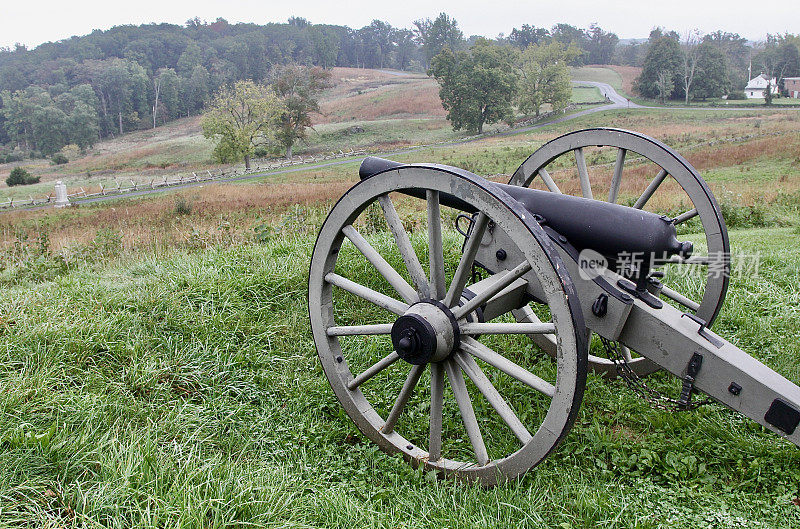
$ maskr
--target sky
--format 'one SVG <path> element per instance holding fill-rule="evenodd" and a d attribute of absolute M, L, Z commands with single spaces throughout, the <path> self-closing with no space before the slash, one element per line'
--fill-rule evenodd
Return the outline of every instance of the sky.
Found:
<path fill-rule="evenodd" d="M 720 29 L 738 34 L 751 40 L 762 40 L 767 33 L 800 33 L 800 10 L 790 7 L 796 0 L 748 2 L 740 0 L 613 0 L 605 1 L 589 0 L 537 1 L 517 2 L 501 0 L 490 1 L 456 0 L 437 2 L 414 0 L 379 2 L 372 0 L 327 1 L 317 0 L 228 0 L 221 2 L 205 0 L 67 1 L 36 0 L 20 1 L 3 0 L 0 4 L 0 48 L 20 43 L 32 48 L 42 43 L 90 33 L 94 29 L 107 29 L 116 25 L 161 22 L 181 24 L 194 17 L 212 21 L 221 16 L 230 22 L 284 22 L 291 16 L 305 17 L 314 23 L 337 24 L 360 28 L 377 18 L 397 27 L 411 27 L 414 20 L 435 17 L 443 11 L 456 19 L 465 34 L 493 37 L 526 23 L 539 27 L 549 27 L 560 21 L 584 28 L 593 22 L 623 38 L 646 38 L 652 27 L 661 26 L 683 33 L 696 28 L 704 33 Z"/>

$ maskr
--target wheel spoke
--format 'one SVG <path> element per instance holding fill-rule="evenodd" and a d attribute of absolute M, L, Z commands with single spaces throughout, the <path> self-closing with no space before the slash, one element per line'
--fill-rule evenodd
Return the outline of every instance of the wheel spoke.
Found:
<path fill-rule="evenodd" d="M 691 219 L 699 215 L 697 208 L 693 208 L 693 209 L 686 212 L 674 218 L 672 222 L 674 225 L 678 225 Z"/>
<path fill-rule="evenodd" d="M 551 334 L 535 334 L 530 336 L 531 340 L 544 351 L 552 356 L 554 356 L 557 350 L 557 342 L 555 336 Z M 524 305 L 520 311 L 515 314 L 518 322 L 542 323 L 538 316 L 534 312 L 529 305 Z"/>
<path fill-rule="evenodd" d="M 621 148 L 617 150 L 617 155 L 611 185 L 609 192 L 608 202 L 615 203 L 618 197 L 622 176 L 623 169 L 627 151 L 626 149 Z"/>
<path fill-rule="evenodd" d="M 443 298 L 445 293 L 445 283 L 443 249 L 442 232 L 440 212 L 439 194 L 438 191 L 427 190 L 426 194 L 427 198 L 427 212 L 429 247 L 430 275 L 430 293 L 433 298 L 438 300 Z"/>
<path fill-rule="evenodd" d="M 648 186 L 643 193 L 636 202 L 633 207 L 637 209 L 642 209 L 643 207 L 652 196 L 664 180 L 668 174 L 665 169 L 661 169 L 661 170 L 651 183 Z"/>
<path fill-rule="evenodd" d="M 544 394 L 550 397 L 555 396 L 555 387 L 549 383 L 484 345 L 473 338 L 465 337 L 461 342 L 461 349 L 466 352 L 480 359 L 519 381 Z"/>
<path fill-rule="evenodd" d="M 383 294 L 375 291 L 363 285 L 357 283 L 334 273 L 328 273 L 325 277 L 325 281 L 363 299 L 398 315 L 404 314 L 410 305 Z"/>
<path fill-rule="evenodd" d="M 463 376 L 459 367 L 454 361 L 450 360 L 445 362 L 445 366 L 452 390 L 459 408 L 464 426 L 473 448 L 478 464 L 484 466 L 489 462 L 489 458 L 469 396 Z"/>
<path fill-rule="evenodd" d="M 339 326 L 333 326 L 328 328 L 326 332 L 328 336 L 347 336 L 370 335 L 386 335 L 391 333 L 392 324 L 375 324 L 373 325 Z"/>
<path fill-rule="evenodd" d="M 690 299 L 676 291 L 664 285 L 663 285 L 661 290 L 661 294 L 670 299 L 696 312 L 700 308 L 700 304 Z"/>
<path fill-rule="evenodd" d="M 370 379 L 394 363 L 401 357 L 394 351 L 368 368 L 349 382 L 347 386 L 349 390 L 354 390 L 362 384 Z"/>
<path fill-rule="evenodd" d="M 393 432 L 398 420 L 421 376 L 425 369 L 425 365 L 414 365 L 411 369 L 393 407 L 390 412 L 382 429 L 385 434 L 389 434 Z"/>
<path fill-rule="evenodd" d="M 483 212 L 479 212 L 473 226 L 472 232 L 463 250 L 462 256 L 448 290 L 443 303 L 449 308 L 459 302 L 463 290 L 470 276 L 475 257 L 483 238 L 484 233 L 488 224 L 488 218 Z"/>
<path fill-rule="evenodd" d="M 431 393 L 430 416 L 429 443 L 429 461 L 436 461 L 441 457 L 442 437 L 443 400 L 444 384 L 444 371 L 441 363 L 431 363 Z"/>
<path fill-rule="evenodd" d="M 544 182 L 547 188 L 552 192 L 562 194 L 562 192 L 544 167 L 543 167 L 538 170 L 538 173 Z"/>
<path fill-rule="evenodd" d="M 488 287 L 463 305 L 454 308 L 453 313 L 456 319 L 460 319 L 474 310 L 508 286 L 531 269 L 530 263 L 526 260 L 511 270 L 506 272 L 501 279 Z"/>
<path fill-rule="evenodd" d="M 378 271 L 407 303 L 413 303 L 420 300 L 416 290 L 407 283 L 402 277 L 361 235 L 352 225 L 347 225 L 342 230 L 343 233 L 356 247 Z"/>
<path fill-rule="evenodd" d="M 630 350 L 627 346 L 620 344 L 620 348 L 624 359 L 627 362 L 631 362 L 632 358 Z"/>
<path fill-rule="evenodd" d="M 388 226 L 394 237 L 407 269 L 416 288 L 420 298 L 426 298 L 430 297 L 428 280 L 426 275 L 414 250 L 407 233 L 398 215 L 388 194 L 380 196 L 378 200 L 385 216 Z"/>
<path fill-rule="evenodd" d="M 492 384 L 471 356 L 459 351 L 454 355 L 454 359 L 491 405 L 523 445 L 533 438 L 519 419 L 511 407 Z"/>
<path fill-rule="evenodd" d="M 460 333 L 464 335 L 481 335 L 504 334 L 554 334 L 556 331 L 554 323 L 500 323 L 488 322 L 486 323 L 464 323 L 459 326 Z"/>
<path fill-rule="evenodd" d="M 581 147 L 574 150 L 575 157 L 580 180 L 582 195 L 585 198 L 592 199 L 593 197 L 587 168 L 584 155 L 583 148 Z"/>

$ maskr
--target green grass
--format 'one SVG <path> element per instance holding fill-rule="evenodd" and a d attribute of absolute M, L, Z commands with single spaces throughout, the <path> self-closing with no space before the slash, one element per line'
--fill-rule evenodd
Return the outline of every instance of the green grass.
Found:
<path fill-rule="evenodd" d="M 96 257 L 47 276 L 19 275 L 7 279 L 0 306 L 0 526 L 153 527 L 505 527 L 512 523 L 521 527 L 796 527 L 800 522 L 800 507 L 790 504 L 800 493 L 800 450 L 718 405 L 682 415 L 652 410 L 620 384 L 590 376 L 582 412 L 566 442 L 538 468 L 520 480 L 492 489 L 437 480 L 378 450 L 358 433 L 335 399 L 318 364 L 307 324 L 306 277 L 315 227 L 298 236 L 276 236 L 266 243 L 126 258 L 98 244 Z M 761 253 L 759 277 L 734 275 L 726 306 L 715 330 L 797 383 L 800 379 L 800 253 L 793 228 L 732 232 L 732 246 L 740 253 Z M 663 389 L 678 391 L 674 378 L 656 374 L 650 382 Z M 372 281 L 367 267 L 353 270 L 355 280 Z M 387 238 L 380 233 L 370 238 L 381 251 Z"/>
<path fill-rule="evenodd" d="M 379 144 L 414 145 L 457 139 L 468 135 L 460 131 L 454 131 L 445 119 L 385 119 L 370 121 L 355 121 L 324 124 L 315 126 L 315 130 L 309 130 L 308 143 L 298 145 L 296 151 L 300 153 L 307 152 L 325 152 L 371 147 Z"/>
<path fill-rule="evenodd" d="M 593 86 L 572 86 L 572 94 L 571 101 L 575 103 L 602 103 L 606 101 L 599 89 Z"/>
<path fill-rule="evenodd" d="M 610 68 L 596 67 L 587 67 L 572 68 L 570 78 L 574 81 L 590 81 L 607 83 L 619 92 L 622 91 L 622 77 L 616 72 Z"/>

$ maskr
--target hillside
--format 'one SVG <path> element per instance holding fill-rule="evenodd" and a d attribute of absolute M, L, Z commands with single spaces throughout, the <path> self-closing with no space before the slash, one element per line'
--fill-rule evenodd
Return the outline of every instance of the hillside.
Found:
<path fill-rule="evenodd" d="M 313 117 L 313 128 L 308 131 L 308 143 L 298 145 L 294 153 L 302 155 L 362 149 L 382 151 L 413 145 L 456 139 L 468 135 L 463 132 L 454 132 L 447 121 L 438 95 L 439 85 L 427 75 L 396 70 L 335 67 L 331 70 L 333 86 L 320 95 L 321 113 Z M 120 183 L 127 185 L 132 181 L 145 184 L 165 176 L 219 168 L 211 159 L 212 144 L 203 137 L 198 116 L 174 120 L 156 128 L 127 133 L 98 143 L 84 155 L 64 165 L 54 166 L 49 159 L 28 160 L 0 165 L 0 202 L 10 197 L 45 196 L 52 191 L 53 182 L 63 180 L 70 189 L 98 189 L 101 184 L 106 187 L 115 187 Z M 5 186 L 5 179 L 12 168 L 20 165 L 42 179 L 40 184 L 10 188 Z M 573 100 L 584 104 L 603 101 L 597 89 L 589 87 L 574 87 Z"/>

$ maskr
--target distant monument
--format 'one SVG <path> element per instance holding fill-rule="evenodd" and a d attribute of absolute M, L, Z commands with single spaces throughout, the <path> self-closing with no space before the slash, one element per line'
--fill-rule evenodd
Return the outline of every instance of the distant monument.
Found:
<path fill-rule="evenodd" d="M 55 207 L 59 208 L 66 207 L 71 205 L 68 198 L 67 193 L 66 185 L 61 181 L 57 181 L 55 185 Z"/>

